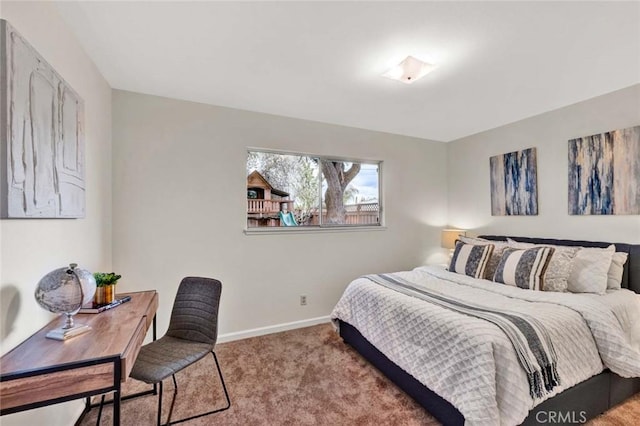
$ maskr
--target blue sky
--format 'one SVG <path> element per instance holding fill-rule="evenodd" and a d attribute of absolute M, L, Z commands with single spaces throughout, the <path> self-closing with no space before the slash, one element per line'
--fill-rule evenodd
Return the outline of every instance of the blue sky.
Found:
<path fill-rule="evenodd" d="M 357 197 L 358 202 L 365 198 L 369 201 L 378 201 L 379 195 L 378 183 L 379 179 L 378 172 L 378 164 L 371 164 L 361 163 L 361 169 L 357 176 L 353 179 L 349 185 L 354 187 L 358 190 Z M 326 189 L 326 182 L 323 178 L 322 185 L 323 194 Z M 346 163 L 347 170 L 350 166 L 350 163 Z M 353 201 L 349 201 L 351 204 Z"/>

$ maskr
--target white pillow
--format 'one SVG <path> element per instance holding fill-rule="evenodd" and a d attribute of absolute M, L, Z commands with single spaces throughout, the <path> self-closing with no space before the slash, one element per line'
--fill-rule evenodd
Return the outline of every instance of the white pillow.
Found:
<path fill-rule="evenodd" d="M 555 248 L 544 275 L 543 286 L 542 291 L 566 292 L 568 288 L 568 281 L 573 265 L 574 259 L 581 247 L 552 245 L 548 244 L 535 244 L 518 242 L 512 239 L 508 239 L 509 244 L 514 248 L 525 249 L 536 247 L 541 247 L 545 246 Z"/>
<path fill-rule="evenodd" d="M 620 289 L 621 285 L 624 268 L 623 268 L 629 254 L 622 252 L 615 252 L 612 257 L 612 261 L 608 272 L 607 289 Z"/>
<path fill-rule="evenodd" d="M 612 258 L 615 251 L 615 246 L 611 245 L 605 249 L 601 248 L 592 248 L 586 247 L 579 250 L 574 259 L 572 269 L 568 281 L 568 291 L 576 293 L 595 293 L 602 294 L 606 292 L 608 280 L 608 272 L 612 262 Z"/>

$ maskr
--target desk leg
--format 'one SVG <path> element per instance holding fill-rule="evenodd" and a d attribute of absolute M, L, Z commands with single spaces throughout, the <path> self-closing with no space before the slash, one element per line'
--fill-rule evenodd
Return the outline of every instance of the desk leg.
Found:
<path fill-rule="evenodd" d="M 120 390 L 118 390 L 114 392 L 113 413 L 113 425 L 116 426 L 120 426 L 120 412 L 121 398 L 121 394 Z"/>
<path fill-rule="evenodd" d="M 115 364 L 114 390 L 113 399 L 113 426 L 120 426 L 121 394 L 122 361 L 119 357 Z"/>

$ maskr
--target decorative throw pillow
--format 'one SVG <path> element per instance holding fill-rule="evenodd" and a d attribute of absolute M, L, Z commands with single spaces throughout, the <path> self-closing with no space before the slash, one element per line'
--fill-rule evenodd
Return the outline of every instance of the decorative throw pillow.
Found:
<path fill-rule="evenodd" d="M 542 289 L 544 291 L 566 292 L 568 287 L 568 279 L 572 269 L 573 261 L 580 247 L 563 246 L 538 244 L 524 243 L 508 239 L 509 244 L 514 248 L 523 249 L 538 247 L 552 247 L 554 251 L 544 276 L 544 285 Z"/>
<path fill-rule="evenodd" d="M 484 274 L 482 278 L 492 280 L 496 269 L 501 258 L 504 250 L 509 247 L 509 243 L 502 241 L 492 241 L 481 238 L 476 238 L 460 236 L 459 240 L 467 244 L 482 245 L 493 245 L 494 247 L 487 263 Z"/>
<path fill-rule="evenodd" d="M 611 245 L 605 249 L 585 247 L 581 248 L 576 255 L 571 273 L 568 280 L 568 291 L 578 293 L 595 293 L 602 294 L 606 292 L 608 280 L 608 272 L 612 262 L 612 258 L 615 251 L 615 246 Z"/>
<path fill-rule="evenodd" d="M 483 278 L 485 267 L 493 249 L 494 245 L 480 245 L 466 244 L 458 240 L 449 266 L 449 271 L 470 276 L 476 278 Z"/>
<path fill-rule="evenodd" d="M 612 257 L 611 264 L 608 273 L 607 285 L 607 289 L 620 289 L 624 270 L 624 265 L 627 259 L 628 254 L 623 252 L 615 252 Z"/>
<path fill-rule="evenodd" d="M 527 249 L 506 248 L 504 251 L 493 278 L 493 281 L 525 289 L 538 290 L 542 289 L 544 285 L 544 274 L 554 251 L 553 247 L 544 246 Z"/>

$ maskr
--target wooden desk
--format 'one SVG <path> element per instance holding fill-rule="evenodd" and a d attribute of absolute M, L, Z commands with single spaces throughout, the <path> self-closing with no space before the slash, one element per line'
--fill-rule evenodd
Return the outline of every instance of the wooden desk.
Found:
<path fill-rule="evenodd" d="M 91 331 L 65 341 L 59 341 L 46 338 L 46 333 L 63 325 L 62 316 L 55 319 L 0 359 L 0 415 L 7 414 L 114 391 L 114 425 L 120 425 L 120 396 L 121 382 L 127 379 L 149 328 L 153 322 L 155 339 L 155 316 L 158 306 L 158 296 L 156 291 L 127 293 L 133 297 L 130 301 L 110 310 L 97 314 L 79 314 L 74 317 L 77 324 L 91 325 Z"/>

